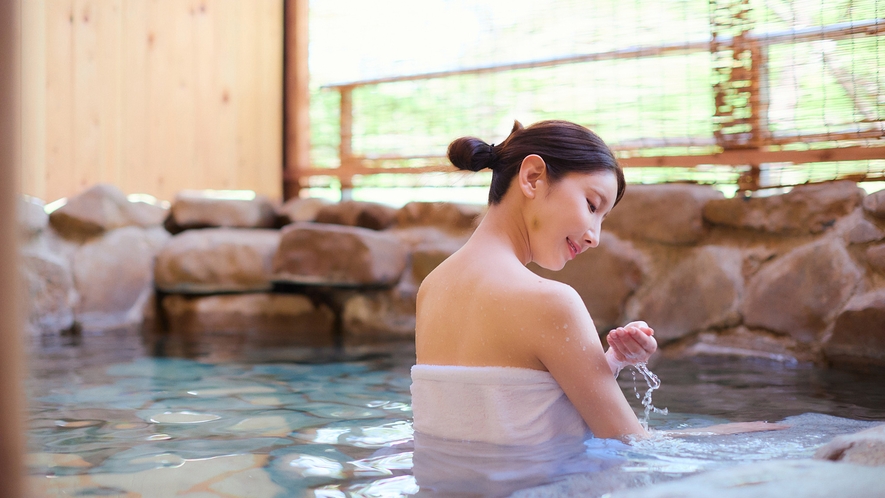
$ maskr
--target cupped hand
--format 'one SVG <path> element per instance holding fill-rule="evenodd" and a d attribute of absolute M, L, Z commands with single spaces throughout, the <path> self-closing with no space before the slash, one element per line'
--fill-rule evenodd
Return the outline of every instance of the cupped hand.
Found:
<path fill-rule="evenodd" d="M 607 337 L 609 348 L 606 354 L 611 356 L 614 361 L 618 362 L 619 366 L 633 365 L 640 363 L 647 362 L 649 358 L 657 349 L 657 343 L 653 336 L 654 332 L 645 321 L 634 321 L 622 327 L 616 328 L 610 331 Z"/>

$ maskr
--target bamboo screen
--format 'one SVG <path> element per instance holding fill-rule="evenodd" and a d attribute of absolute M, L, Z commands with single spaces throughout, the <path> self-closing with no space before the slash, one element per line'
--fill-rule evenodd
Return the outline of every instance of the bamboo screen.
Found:
<path fill-rule="evenodd" d="M 686 0 L 658 2 L 635 0 L 552 0 L 545 2 L 502 0 L 443 0 L 370 2 L 329 0 L 311 3 L 311 168 L 300 177 L 303 186 L 446 186 L 488 182 L 488 176 L 455 174 L 443 157 L 449 141 L 465 134 L 500 143 L 516 118 L 525 124 L 551 118 L 572 120 L 592 128 L 616 150 L 631 182 L 693 181 L 753 189 L 848 177 L 858 180 L 879 180 L 885 171 L 883 121 L 885 117 L 885 4 L 872 0 Z"/>

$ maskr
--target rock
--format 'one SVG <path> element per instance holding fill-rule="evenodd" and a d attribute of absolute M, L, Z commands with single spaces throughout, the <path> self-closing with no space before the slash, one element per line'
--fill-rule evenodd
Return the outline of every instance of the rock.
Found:
<path fill-rule="evenodd" d="M 624 241 L 609 233 L 603 233 L 600 245 L 596 248 L 586 251 L 571 261 L 559 273 L 541 268 L 536 265 L 530 265 L 531 270 L 544 277 L 563 282 L 573 287 L 582 298 L 599 332 L 603 333 L 623 323 L 625 302 L 637 290 L 644 280 L 644 262 L 642 256 L 630 242 Z"/>
<path fill-rule="evenodd" d="M 428 274 L 446 259 L 463 246 L 464 241 L 457 239 L 445 239 L 439 240 L 427 241 L 416 245 L 411 254 L 411 270 L 412 278 L 419 285 Z"/>
<path fill-rule="evenodd" d="M 875 270 L 885 273 L 885 244 L 880 244 L 867 248 L 866 255 L 867 263 Z"/>
<path fill-rule="evenodd" d="M 610 498 L 705 498 L 709 497 L 726 498 L 780 498 L 784 496 L 811 497 L 860 496 L 870 497 L 883 495 L 881 470 L 863 466 L 812 460 L 783 460 L 747 464 L 711 471 L 666 483 L 612 493 Z"/>
<path fill-rule="evenodd" d="M 351 296 L 344 304 L 342 318 L 345 344 L 350 345 L 371 343 L 389 340 L 407 340 L 414 341 L 416 318 L 416 288 L 408 286 L 399 286 L 391 290 L 362 292 Z"/>
<path fill-rule="evenodd" d="M 170 293 L 197 293 L 246 292 L 268 290 L 272 289 L 271 276 L 273 268 L 272 261 L 280 241 L 280 231 L 272 229 L 252 229 L 211 228 L 185 231 L 171 238 L 158 254 L 154 274 L 155 285 L 160 290 Z"/>
<path fill-rule="evenodd" d="M 101 237 L 92 239 L 81 246 L 73 256 L 73 272 L 75 284 L 80 299 L 75 309 L 77 321 L 88 329 L 105 329 L 140 323 L 143 319 L 143 308 L 154 291 L 153 280 L 154 257 L 170 236 L 162 227 L 144 229 L 137 227 L 125 227 L 108 232 Z"/>
<path fill-rule="evenodd" d="M 320 210 L 325 207 L 333 204 L 332 202 L 321 198 L 292 198 L 276 210 L 277 216 L 282 219 L 282 225 L 297 222 L 314 222 Z"/>
<path fill-rule="evenodd" d="M 71 330 L 75 326 L 74 308 L 77 304 L 77 297 L 70 265 L 67 259 L 55 252 L 47 249 L 45 245 L 31 244 L 22 250 L 20 257 L 20 269 L 26 290 L 24 294 L 27 308 L 27 319 L 26 328 L 31 335 L 54 334 Z"/>
<path fill-rule="evenodd" d="M 641 319 L 651 324 L 655 331 L 655 336 L 660 344 L 700 331 L 713 328 L 722 328 L 737 325 L 740 321 L 739 306 L 744 286 L 742 273 L 743 259 L 739 250 L 720 246 L 705 246 L 691 251 L 671 268 L 667 269 L 660 280 L 649 285 L 647 290 L 632 303 L 629 310 L 629 320 Z"/>
<path fill-rule="evenodd" d="M 861 273 L 852 261 L 844 247 L 836 240 L 825 240 L 798 247 L 780 258 L 776 258 L 766 265 L 749 281 L 741 310 L 746 326 L 753 328 L 761 328 L 790 335 L 802 343 L 811 343 L 831 324 L 836 315 L 855 290 L 861 279 Z"/>
<path fill-rule="evenodd" d="M 20 234 L 26 238 L 33 237 L 44 231 L 48 227 L 49 219 L 44 209 L 45 202 L 37 198 L 29 196 L 21 196 L 17 205 L 17 220 Z"/>
<path fill-rule="evenodd" d="M 750 330 L 742 326 L 722 332 L 703 332 L 694 337 L 692 343 L 664 350 L 665 354 L 669 356 L 685 357 L 704 356 L 723 356 L 749 358 L 757 358 L 791 364 L 800 361 L 812 361 L 814 357 L 803 351 L 797 351 L 797 342 L 790 337 L 776 335 L 762 331 Z"/>
<path fill-rule="evenodd" d="M 293 294 L 252 293 L 204 296 L 169 295 L 163 298 L 162 307 L 170 333 L 188 339 L 211 338 L 215 336 L 237 336 L 244 342 L 283 346 L 333 346 L 333 335 L 334 316 L 327 306 L 316 306 L 304 295 Z"/>
<path fill-rule="evenodd" d="M 836 320 L 832 335 L 823 343 L 823 350 L 828 359 L 836 363 L 885 365 L 885 289 L 879 289 L 852 298 L 839 315 Z"/>
<path fill-rule="evenodd" d="M 621 201 L 608 216 L 604 227 L 624 238 L 645 240 L 676 245 L 692 244 L 698 242 L 705 234 L 702 215 L 703 208 L 709 201 L 718 200 L 723 197 L 721 192 L 706 186 L 679 184 L 664 184 L 662 185 L 630 185 Z"/>
<path fill-rule="evenodd" d="M 283 228 L 279 247 L 273 259 L 274 281 L 333 286 L 390 286 L 397 282 L 404 271 L 407 261 L 407 250 L 395 235 L 364 228 L 314 223 L 294 223 Z"/>
<path fill-rule="evenodd" d="M 52 212 L 49 216 L 50 222 L 55 229 L 67 236 L 93 236 L 103 232 L 128 226 L 151 227 L 162 225 L 168 211 L 158 203 L 140 202 L 130 202 L 124 193 L 114 186 L 105 184 L 97 184 L 67 201 L 63 206 Z"/>
<path fill-rule="evenodd" d="M 359 201 L 343 201 L 339 203 L 322 207 L 317 214 L 315 221 L 318 223 L 360 227 L 375 230 L 383 230 L 390 227 L 397 221 L 397 209 L 383 204 Z"/>
<path fill-rule="evenodd" d="M 849 244 L 863 244 L 877 241 L 885 239 L 885 233 L 874 224 L 865 219 L 860 219 L 855 226 L 851 228 L 847 234 L 846 238 Z"/>
<path fill-rule="evenodd" d="M 397 213 L 397 227 L 422 226 L 434 226 L 449 230 L 462 231 L 472 231 L 477 221 L 484 211 L 484 206 L 439 202 L 410 202 L 401 208 Z"/>
<path fill-rule="evenodd" d="M 885 219 L 885 190 L 881 190 L 867 196 L 863 202 L 863 209 L 871 215 L 880 219 Z"/>
<path fill-rule="evenodd" d="M 714 224 L 780 234 L 796 234 L 819 233 L 832 226 L 840 218 L 854 211 L 861 203 L 864 193 L 853 181 L 838 181 L 830 183 L 802 185 L 794 188 L 786 194 L 766 197 L 737 197 L 711 201 L 704 207 L 703 214 L 705 220 Z"/>
<path fill-rule="evenodd" d="M 816 459 L 846 462 L 853 464 L 869 466 L 885 466 L 885 425 L 881 425 L 853 434 L 838 436 L 815 452 L 814 457 Z"/>
<path fill-rule="evenodd" d="M 171 212 L 171 222 L 182 229 L 213 227 L 246 228 L 271 228 L 275 226 L 276 216 L 272 203 L 265 197 L 250 191 L 236 191 L 186 190 L 178 193 L 172 205 Z"/>

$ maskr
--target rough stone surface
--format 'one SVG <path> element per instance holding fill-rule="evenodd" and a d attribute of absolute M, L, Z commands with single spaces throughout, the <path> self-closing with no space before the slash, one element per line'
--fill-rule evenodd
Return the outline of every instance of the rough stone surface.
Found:
<path fill-rule="evenodd" d="M 54 211 L 49 216 L 50 222 L 55 229 L 66 235 L 91 236 L 107 231 L 128 226 L 153 227 L 161 225 L 167 214 L 167 210 L 158 204 L 143 202 L 130 202 L 124 193 L 114 186 L 105 184 L 97 184 L 67 201 L 65 205 Z"/>
<path fill-rule="evenodd" d="M 20 252 L 20 268 L 25 288 L 24 300 L 27 311 L 26 328 L 30 335 L 53 334 L 69 330 L 73 327 L 75 322 L 74 309 L 77 303 L 77 296 L 69 261 L 54 251 L 50 250 L 43 244 L 30 244 Z"/>
<path fill-rule="evenodd" d="M 463 246 L 464 241 L 457 239 L 444 239 L 421 243 L 412 249 L 411 258 L 411 264 L 412 276 L 415 282 L 420 284 L 428 274 L 446 259 Z"/>
<path fill-rule="evenodd" d="M 211 191 L 182 191 L 176 196 L 171 209 L 171 220 L 175 226 L 185 229 L 211 227 L 250 228 L 270 228 L 275 226 L 276 218 L 274 207 L 266 197 L 259 195 L 252 195 L 239 196 Z"/>
<path fill-rule="evenodd" d="M 816 340 L 832 321 L 859 284 L 861 273 L 838 240 L 822 240 L 796 249 L 762 267 L 756 275 L 749 281 L 741 310 L 747 327 L 765 329 L 790 335 L 802 343 L 810 343 Z"/>
<path fill-rule="evenodd" d="M 375 230 L 383 230 L 393 226 L 397 218 L 397 209 L 383 204 L 359 201 L 344 201 L 339 203 L 322 207 L 317 214 L 315 221 L 318 223 L 360 227 Z"/>
<path fill-rule="evenodd" d="M 781 498 L 785 496 L 794 496 L 808 498 L 827 498 L 839 496 L 883 496 L 881 469 L 849 464 L 810 460 L 785 460 L 756 463 L 716 470 L 661 484 L 615 492 L 610 498 L 710 498 Z"/>
<path fill-rule="evenodd" d="M 168 295 L 163 298 L 162 306 L 169 332 L 187 339 L 210 338 L 214 335 L 237 336 L 244 342 L 266 345 L 311 346 L 329 346 L 333 344 L 334 314 L 325 306 L 315 306 L 308 297 L 296 294 L 251 293 L 202 296 Z"/>
<path fill-rule="evenodd" d="M 562 271 L 555 272 L 531 265 L 531 269 L 541 276 L 563 282 L 574 287 L 584 301 L 598 331 L 602 333 L 622 324 L 626 300 L 644 281 L 644 264 L 642 255 L 631 244 L 610 233 L 603 233 L 600 245 L 596 248 L 586 251 L 568 263 Z"/>
<path fill-rule="evenodd" d="M 466 230 L 472 230 L 485 208 L 477 205 L 435 202 L 410 202 L 401 208 L 397 213 L 397 226 L 401 227 L 418 226 L 435 226 L 445 229 L 461 231 Z"/>
<path fill-rule="evenodd" d="M 712 328 L 721 328 L 736 325 L 740 322 L 739 306 L 743 291 L 742 263 L 743 259 L 739 250 L 725 247 L 707 246 L 693 250 L 667 271 L 660 280 L 648 286 L 648 292 L 636 297 L 636 302 L 630 306 L 629 319 L 641 319 L 653 325 L 657 340 L 661 343 L 677 339 L 695 332 Z"/>
<path fill-rule="evenodd" d="M 283 228 L 279 247 L 273 259 L 274 280 L 297 283 L 336 286 L 392 286 L 398 281 L 404 270 L 407 262 L 407 250 L 397 236 L 364 228 L 314 223 L 294 223 Z"/>
<path fill-rule="evenodd" d="M 714 224 L 780 234 L 792 234 L 819 233 L 832 226 L 840 218 L 849 214 L 861 203 L 864 193 L 854 182 L 845 181 L 797 186 L 785 194 L 766 197 L 738 197 L 717 200 L 707 203 L 703 211 L 704 219 Z"/>
<path fill-rule="evenodd" d="M 838 436 L 815 452 L 814 458 L 824 460 L 838 461 L 867 466 L 885 466 L 885 424 L 852 434 Z"/>
<path fill-rule="evenodd" d="M 137 227 L 126 227 L 111 231 L 82 245 L 74 255 L 73 262 L 74 281 L 80 299 L 75 309 L 77 321 L 88 329 L 102 329 L 142 322 L 144 305 L 154 291 L 153 284 L 153 269 L 155 256 L 170 235 L 160 227 L 145 229 Z"/>
<path fill-rule="evenodd" d="M 880 244 L 867 248 L 866 253 L 866 258 L 869 265 L 874 269 L 885 274 L 885 244 Z"/>
<path fill-rule="evenodd" d="M 837 363 L 851 363 L 885 365 L 885 289 L 879 289 L 852 298 L 839 315 L 836 320 L 832 335 L 823 345 L 824 352 L 828 359 Z"/>
<path fill-rule="evenodd" d="M 863 202 L 863 206 L 864 210 L 873 216 L 881 219 L 885 219 L 885 190 L 881 190 L 871 194 L 866 197 Z"/>
<path fill-rule="evenodd" d="M 789 336 L 780 336 L 762 331 L 754 331 L 740 326 L 726 331 L 704 332 L 699 334 L 688 344 L 682 344 L 664 350 L 664 354 L 668 356 L 684 357 L 703 356 L 722 356 L 752 358 L 759 358 L 786 363 L 793 363 L 797 361 L 811 361 L 815 358 L 809 353 L 804 351 L 797 351 L 797 342 Z"/>
<path fill-rule="evenodd" d="M 48 215 L 44 212 L 44 201 L 30 196 L 21 196 L 17 205 L 17 220 L 20 234 L 25 237 L 33 237 L 39 234 L 48 227 L 49 220 Z"/>
<path fill-rule="evenodd" d="M 664 184 L 666 185 L 630 185 L 620 203 L 610 212 L 604 227 L 627 239 L 639 239 L 677 245 L 697 243 L 705 234 L 702 215 L 702 211 L 707 202 L 723 198 L 722 193 L 710 187 L 694 185 Z"/>
<path fill-rule="evenodd" d="M 282 220 L 283 225 L 296 222 L 311 222 L 315 221 L 320 210 L 325 207 L 333 204 L 332 202 L 321 198 L 292 198 L 277 209 L 277 214 Z"/>
<path fill-rule="evenodd" d="M 863 244 L 878 241 L 885 239 L 885 232 L 869 221 L 865 219 L 860 219 L 855 226 L 848 231 L 846 238 L 849 244 Z"/>
<path fill-rule="evenodd" d="M 399 286 L 390 290 L 358 293 L 349 298 L 344 305 L 342 315 L 345 344 L 358 344 L 389 340 L 414 340 L 416 317 L 416 289 L 409 286 Z"/>
<path fill-rule="evenodd" d="M 158 254 L 154 275 L 156 287 L 164 292 L 183 293 L 241 292 L 267 290 L 271 288 L 272 261 L 280 241 L 280 231 L 271 229 L 248 229 L 212 228 L 186 231 L 171 238 Z"/>

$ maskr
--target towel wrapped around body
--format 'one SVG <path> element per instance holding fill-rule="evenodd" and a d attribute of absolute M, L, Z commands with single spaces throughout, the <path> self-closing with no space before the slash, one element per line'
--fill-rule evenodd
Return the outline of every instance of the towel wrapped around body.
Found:
<path fill-rule="evenodd" d="M 475 441 L 503 445 L 525 445 L 540 444 L 561 436 L 585 437 L 590 435 L 588 428 L 578 412 L 549 372 L 517 367 L 416 365 L 411 368 L 411 387 L 414 428 L 416 432 L 450 440 Z"/>

